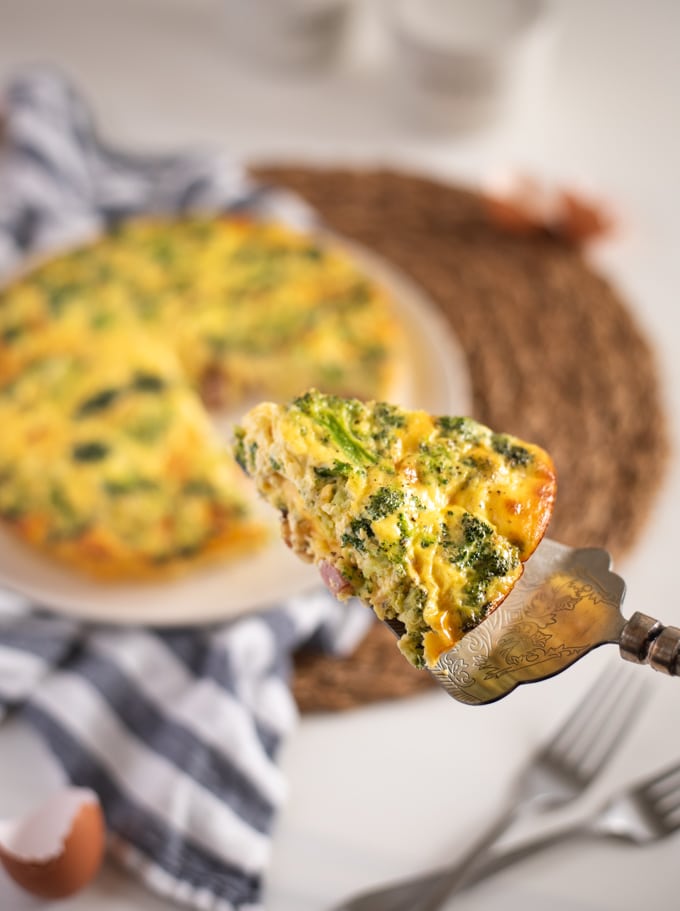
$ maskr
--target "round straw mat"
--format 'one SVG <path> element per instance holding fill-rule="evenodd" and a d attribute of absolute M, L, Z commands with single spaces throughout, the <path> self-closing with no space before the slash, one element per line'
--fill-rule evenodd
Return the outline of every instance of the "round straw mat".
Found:
<path fill-rule="evenodd" d="M 322 169 L 292 166 L 267 166 L 254 169 L 257 178 L 291 188 L 313 205 L 330 228 L 376 251 L 417 281 L 447 318 L 466 355 L 473 391 L 473 417 L 490 426 L 536 442 L 552 453 L 558 472 L 559 490 L 550 536 L 570 545 L 605 546 L 617 557 L 631 547 L 643 526 L 661 476 L 666 454 L 666 432 L 653 355 L 620 294 L 589 265 L 580 250 L 547 236 L 517 236 L 491 224 L 482 197 L 466 189 L 394 171 Z M 293 689 L 302 711 L 334 710 L 419 692 L 432 686 L 431 675 L 411 669 L 397 651 L 392 633 L 378 622 L 354 654 L 343 659 L 313 654 L 298 655 Z"/>

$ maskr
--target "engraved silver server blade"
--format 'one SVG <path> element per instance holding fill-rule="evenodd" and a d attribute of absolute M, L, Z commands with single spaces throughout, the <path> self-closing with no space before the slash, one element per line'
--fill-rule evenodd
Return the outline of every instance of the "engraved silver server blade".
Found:
<path fill-rule="evenodd" d="M 525 566 L 524 574 L 505 601 L 478 627 L 465 635 L 457 645 L 440 656 L 436 665 L 430 669 L 444 688 L 457 700 L 469 704 L 486 704 L 506 696 L 520 684 L 539 681 L 559 673 L 596 647 L 608 643 L 618 643 L 622 658 L 674 675 L 680 675 L 680 629 L 665 626 L 647 615 L 636 613 L 627 621 L 621 613 L 626 583 L 611 570 L 611 557 L 605 550 L 593 548 L 574 549 L 550 540 L 544 540 Z"/>

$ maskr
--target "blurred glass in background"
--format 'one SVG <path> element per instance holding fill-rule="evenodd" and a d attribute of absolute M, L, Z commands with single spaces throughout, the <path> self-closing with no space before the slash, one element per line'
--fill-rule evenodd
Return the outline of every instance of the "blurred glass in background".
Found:
<path fill-rule="evenodd" d="M 552 23 L 546 0 L 323 0 L 224 0 L 226 28 L 230 48 L 257 66 L 268 65 L 301 73 L 321 70 L 357 53 L 356 41 L 370 19 L 374 39 L 372 64 L 384 66 L 384 81 L 400 113 L 416 126 L 458 130 L 483 124 L 511 111 L 521 101 L 526 102 L 530 86 L 540 84 L 540 73 L 551 41 Z"/>

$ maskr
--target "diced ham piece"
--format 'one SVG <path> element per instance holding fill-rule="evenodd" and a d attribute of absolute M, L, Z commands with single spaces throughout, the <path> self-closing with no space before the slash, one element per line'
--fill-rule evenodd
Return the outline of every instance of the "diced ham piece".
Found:
<path fill-rule="evenodd" d="M 320 573 L 323 581 L 332 594 L 338 597 L 347 597 L 352 593 L 351 586 L 335 566 L 325 561 L 320 564 Z"/>

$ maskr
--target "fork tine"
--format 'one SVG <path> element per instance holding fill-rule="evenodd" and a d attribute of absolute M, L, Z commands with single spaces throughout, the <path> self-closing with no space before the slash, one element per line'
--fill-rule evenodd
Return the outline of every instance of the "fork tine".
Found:
<path fill-rule="evenodd" d="M 642 784 L 637 790 L 637 795 L 648 808 L 647 812 L 652 814 L 658 824 L 667 835 L 680 829 L 680 762 L 672 766 Z"/>
<path fill-rule="evenodd" d="M 639 676 L 632 676 L 618 666 L 610 663 L 600 675 L 551 742 L 544 748 L 544 752 L 564 758 L 585 777 L 592 778 L 607 760 L 626 732 L 626 722 L 643 699 L 645 685 Z"/>
<path fill-rule="evenodd" d="M 580 736 L 583 729 L 591 723 L 591 716 L 610 692 L 617 678 L 617 668 L 612 664 L 608 664 L 598 677 L 595 682 L 587 691 L 557 732 L 553 739 L 546 745 L 546 749 L 552 751 L 560 751 Z"/>
<path fill-rule="evenodd" d="M 676 832 L 680 827 L 680 813 L 676 813 L 674 817 L 672 814 L 668 817 L 666 817 L 666 827 L 668 834 Z"/>
<path fill-rule="evenodd" d="M 598 714 L 599 724 L 591 728 L 589 735 L 576 742 L 574 746 L 580 748 L 580 754 L 572 760 L 583 776 L 589 778 L 594 777 L 608 760 L 629 730 L 629 723 L 649 694 L 649 690 L 646 679 L 635 676 L 631 677 L 626 676 L 618 686 L 612 689 L 611 698 L 606 701 L 602 712 Z"/>
<path fill-rule="evenodd" d="M 656 811 L 663 815 L 666 822 L 673 820 L 673 817 L 677 815 L 680 820 L 680 813 L 677 812 L 680 810 L 680 794 L 676 793 L 672 796 L 672 802 L 667 799 L 656 803 Z"/>
<path fill-rule="evenodd" d="M 661 801 L 676 794 L 680 796 L 680 763 L 676 763 L 653 778 L 644 783 L 641 788 L 648 798 L 656 802 Z"/>

